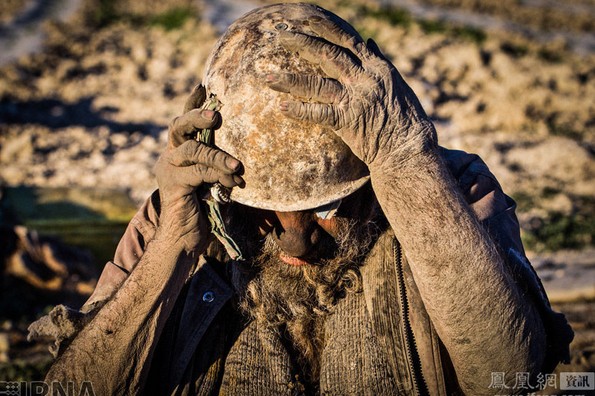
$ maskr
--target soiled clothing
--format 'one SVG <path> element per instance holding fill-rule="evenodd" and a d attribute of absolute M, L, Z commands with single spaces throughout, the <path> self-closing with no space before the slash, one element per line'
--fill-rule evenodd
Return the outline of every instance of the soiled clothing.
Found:
<path fill-rule="evenodd" d="M 456 376 L 447 351 L 437 334 L 412 276 L 407 256 L 391 230 L 387 229 L 377 240 L 361 268 L 364 292 L 349 293 L 339 301 L 325 321 L 325 345 L 321 354 L 321 370 L 318 393 L 332 395 L 455 394 L 459 392 Z M 291 347 L 279 332 L 262 328 L 242 315 L 237 308 L 237 299 L 230 278 L 237 276 L 233 262 L 220 253 L 206 253 L 200 260 L 179 296 L 152 357 L 146 364 L 151 367 L 144 393 L 173 394 L 293 395 L 313 392 L 304 382 Z M 442 149 L 441 153 L 471 208 L 494 240 L 526 298 L 526 303 L 536 307 L 544 328 L 546 332 L 548 347 L 542 371 L 551 371 L 559 361 L 568 359 L 568 345 L 573 335 L 563 316 L 552 311 L 538 277 L 526 258 L 520 239 L 514 202 L 503 193 L 497 181 L 480 158 L 460 151 Z M 85 306 L 99 305 L 114 294 L 138 262 L 147 244 L 154 236 L 159 223 L 158 194 L 153 194 L 132 220 L 118 247 L 113 261 L 106 265 L 95 291 Z M 488 392 L 492 373 L 477 369 L 478 383 L 484 383 Z"/>

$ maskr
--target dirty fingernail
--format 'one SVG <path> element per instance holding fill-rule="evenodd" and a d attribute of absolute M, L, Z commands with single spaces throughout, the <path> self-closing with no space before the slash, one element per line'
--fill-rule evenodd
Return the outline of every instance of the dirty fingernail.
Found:
<path fill-rule="evenodd" d="M 318 16 L 313 16 L 307 19 L 310 20 L 308 21 L 315 23 L 321 22 L 322 18 Z"/>
<path fill-rule="evenodd" d="M 234 170 L 238 168 L 240 163 L 237 159 L 229 157 L 225 159 L 225 162 L 227 167 L 233 170 Z"/>
<path fill-rule="evenodd" d="M 272 73 L 266 75 L 266 81 L 269 83 L 275 83 L 279 81 L 280 79 L 278 74 Z"/>
<path fill-rule="evenodd" d="M 213 120 L 215 113 L 214 111 L 210 110 L 204 110 L 201 112 L 201 116 L 205 119 L 209 120 Z"/>
<path fill-rule="evenodd" d="M 235 175 L 233 177 L 234 182 L 241 188 L 243 188 L 245 186 L 245 182 L 243 178 L 241 176 Z"/>
<path fill-rule="evenodd" d="M 280 110 L 283 111 L 288 111 L 289 107 L 289 102 L 285 101 L 281 101 L 279 105 Z"/>

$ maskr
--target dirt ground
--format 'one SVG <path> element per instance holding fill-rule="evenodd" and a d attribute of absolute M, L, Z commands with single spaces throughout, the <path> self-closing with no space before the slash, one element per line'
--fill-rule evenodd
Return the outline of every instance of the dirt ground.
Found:
<path fill-rule="evenodd" d="M 366 37 L 373 37 L 402 73 L 437 126 L 441 145 L 479 153 L 517 203 L 524 241 L 545 284 L 556 297 L 556 307 L 567 315 L 577 333 L 572 345 L 573 365 L 558 368 L 563 371 L 594 371 L 595 256 L 593 249 L 595 202 L 595 49 L 592 45 L 595 6 L 592 1 L 438 0 L 402 1 L 397 8 L 394 1 L 331 0 L 322 5 L 347 19 Z M 186 95 L 201 79 L 204 62 L 220 32 L 206 16 L 223 12 L 230 1 L 210 2 L 210 9 L 201 0 L 149 1 L 81 0 L 79 10 L 67 22 L 39 21 L 45 33 L 44 44 L 38 51 L 0 66 L 0 184 L 7 187 L 112 189 L 125 193 L 137 205 L 156 187 L 151 168 L 165 144 L 167 123 L 181 110 Z M 42 347 L 28 345 L 23 338 L 27 322 L 48 307 L 38 304 L 33 311 L 8 318 L 0 313 L 0 378 L 34 378 L 40 375 L 49 359 Z M 0 28 L 7 26 L 30 2 L 15 0 L 0 3 Z M 267 1 L 242 2 L 258 5 Z"/>

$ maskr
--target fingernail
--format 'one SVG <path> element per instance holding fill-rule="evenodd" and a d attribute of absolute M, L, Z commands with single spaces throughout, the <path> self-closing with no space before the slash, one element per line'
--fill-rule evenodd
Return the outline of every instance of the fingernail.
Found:
<path fill-rule="evenodd" d="M 229 157 L 225 159 L 225 162 L 227 167 L 230 169 L 234 170 L 238 168 L 240 164 L 239 160 Z"/>
<path fill-rule="evenodd" d="M 204 110 L 201 112 L 201 116 L 205 119 L 209 120 L 213 120 L 215 113 L 214 111 L 210 110 Z"/>
<path fill-rule="evenodd" d="M 235 175 L 233 177 L 234 182 L 236 183 L 238 187 L 243 188 L 245 187 L 245 183 L 244 179 L 241 176 Z"/>
<path fill-rule="evenodd" d="M 278 74 L 275 74 L 271 73 L 266 75 L 266 81 L 269 83 L 275 83 L 279 81 L 279 77 Z"/>
<path fill-rule="evenodd" d="M 308 21 L 315 23 L 319 23 L 322 19 L 321 17 L 317 16 L 313 16 L 307 19 L 310 20 Z"/>
<path fill-rule="evenodd" d="M 289 107 L 289 102 L 285 101 L 281 101 L 279 105 L 280 110 L 283 111 L 288 111 Z"/>

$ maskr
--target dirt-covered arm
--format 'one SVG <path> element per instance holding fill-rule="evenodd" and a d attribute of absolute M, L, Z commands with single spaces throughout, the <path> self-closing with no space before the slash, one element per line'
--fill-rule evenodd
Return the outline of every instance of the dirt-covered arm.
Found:
<path fill-rule="evenodd" d="M 140 260 L 115 294 L 97 313 L 90 323 L 86 325 L 50 369 L 46 378 L 47 382 L 90 381 L 96 394 L 136 394 L 141 392 L 150 364 L 152 355 L 165 323 L 184 283 L 210 239 L 206 217 L 196 191 L 203 184 L 220 183 L 229 188 L 243 184 L 243 180 L 237 173 L 242 165 L 238 160 L 221 151 L 198 142 L 194 138 L 197 128 L 212 128 L 216 123 L 216 112 L 195 109 L 174 120 L 170 128 L 170 138 L 167 150 L 160 157 L 155 167 L 156 178 L 159 186 L 160 217 L 155 236 L 148 244 Z M 193 96 L 205 93 L 203 89 L 193 92 L 189 101 L 200 103 Z"/>
<path fill-rule="evenodd" d="M 413 275 L 429 315 L 452 360 L 461 387 L 468 394 L 489 394 L 494 389 L 488 389 L 490 372 L 505 372 L 508 381 L 513 381 L 517 372 L 534 373 L 541 369 L 545 348 L 545 332 L 537 310 L 531 299 L 524 295 L 493 241 L 461 195 L 439 152 L 434 126 L 424 112 L 417 98 L 393 66 L 380 52 L 374 42 L 365 43 L 328 21 L 310 20 L 310 27 L 319 37 L 290 32 L 280 32 L 279 37 L 280 44 L 322 68 L 328 77 L 277 74 L 265 76 L 271 88 L 308 100 L 290 100 L 280 103 L 280 110 L 289 116 L 331 126 L 359 158 L 368 165 L 374 190 L 382 208 L 410 260 Z"/>
<path fill-rule="evenodd" d="M 380 203 L 405 251 L 410 262 L 413 275 L 429 315 L 452 360 L 462 389 L 470 394 L 484 394 L 494 390 L 488 389 L 491 372 L 505 372 L 510 386 L 514 383 L 516 373 L 536 373 L 541 369 L 545 351 L 545 332 L 539 315 L 531 297 L 524 295 L 524 289 L 518 284 L 491 237 L 481 225 L 459 192 L 453 179 L 437 152 L 418 156 L 405 166 L 393 167 L 389 157 L 385 167 L 371 168 L 373 186 Z"/>
<path fill-rule="evenodd" d="M 47 383 L 73 381 L 80 384 L 88 380 L 92 385 L 96 394 L 136 394 L 141 390 L 149 368 L 152 354 L 161 331 L 192 265 L 196 262 L 195 253 L 187 252 L 179 239 L 176 244 L 174 237 L 158 233 L 157 237 L 148 244 L 146 251 L 137 266 L 114 296 L 81 331 L 66 350 L 51 367 L 46 377 Z"/>

